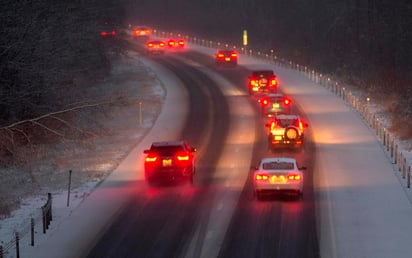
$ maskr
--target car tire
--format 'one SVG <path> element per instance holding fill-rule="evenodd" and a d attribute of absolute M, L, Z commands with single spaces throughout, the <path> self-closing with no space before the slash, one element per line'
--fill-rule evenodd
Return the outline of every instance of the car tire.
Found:
<path fill-rule="evenodd" d="M 287 140 L 295 140 L 299 137 L 298 130 L 294 127 L 288 127 L 285 129 L 285 133 L 284 135 Z"/>

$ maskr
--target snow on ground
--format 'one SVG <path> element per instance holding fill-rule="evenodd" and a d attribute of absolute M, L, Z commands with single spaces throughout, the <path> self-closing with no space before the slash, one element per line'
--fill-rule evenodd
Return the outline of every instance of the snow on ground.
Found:
<path fill-rule="evenodd" d="M 410 221 L 412 217 L 411 190 L 404 187 L 404 181 L 372 130 L 366 124 L 358 113 L 344 101 L 325 88 L 309 80 L 303 75 L 292 70 L 275 66 L 241 54 L 239 63 L 253 69 L 264 67 L 272 68 L 282 80 L 282 89 L 293 97 L 305 112 L 317 147 L 317 163 L 315 183 L 319 199 L 319 229 L 322 257 L 410 257 L 412 243 L 412 225 Z M 141 179 L 141 172 L 132 173 L 123 169 L 131 164 L 139 164 L 140 153 L 156 136 L 156 130 L 171 132 L 178 130 L 178 125 L 170 122 L 177 118 L 160 113 L 159 122 L 166 118 L 168 123 L 156 123 L 153 128 L 154 132 L 147 135 L 135 135 L 136 142 L 142 141 L 105 181 L 95 189 L 93 184 L 74 190 L 70 206 L 66 208 L 67 194 L 64 190 L 54 195 L 54 220 L 48 233 L 44 236 L 38 228 L 34 247 L 28 246 L 28 236 L 23 237 L 21 244 L 22 257 L 57 257 L 56 254 L 69 253 L 74 250 L 81 251 L 89 242 L 81 241 L 90 237 L 109 220 L 115 209 L 121 205 L 122 196 L 129 193 L 127 187 L 121 188 L 115 186 Z M 0 239 L 7 242 L 10 234 L 22 227 L 21 221 L 26 220 L 45 202 L 44 197 L 24 201 L 22 208 L 16 211 L 8 220 L 1 220 Z M 179 112 L 184 110 L 184 102 L 177 100 L 176 91 L 164 88 L 168 93 L 163 111 Z M 145 65 L 150 66 L 158 75 L 161 81 L 167 81 L 168 87 L 180 87 L 170 74 L 146 60 Z M 192 45 L 188 45 L 202 52 L 213 55 L 216 50 Z M 98 209 L 107 211 L 96 219 L 93 211 Z M 168 108 L 167 103 L 183 103 L 180 107 Z M 14 257 L 12 251 L 5 257 Z"/>
<path fill-rule="evenodd" d="M 53 199 L 53 218 L 55 222 L 63 221 L 71 214 L 73 210 L 85 200 L 104 178 L 108 176 L 141 140 L 154 124 L 161 109 L 166 95 L 166 90 L 157 76 L 139 57 L 135 52 L 128 56 L 124 56 L 115 61 L 114 69 L 111 74 L 105 81 L 95 87 L 96 93 L 94 94 L 96 101 L 101 102 L 115 98 L 119 100 L 107 110 L 95 113 L 92 118 L 85 116 L 86 120 L 78 122 L 88 126 L 97 124 L 98 130 L 93 139 L 80 139 L 76 142 L 64 142 L 52 148 L 51 155 L 33 159 L 35 163 L 32 169 L 37 171 L 38 176 L 45 180 L 40 184 L 14 184 L 21 181 L 26 182 L 24 178 L 27 175 L 18 170 L 7 169 L 7 171 L 1 171 L 0 192 L 3 200 L 11 202 L 23 191 L 17 188 L 24 188 L 24 192 L 31 192 L 31 198 L 21 194 L 20 207 L 9 215 L 0 219 L 0 243 L 5 253 L 11 257 L 15 254 L 15 232 L 19 232 L 21 239 L 20 247 L 24 249 L 29 243 L 31 218 L 35 219 L 35 245 L 43 235 L 42 227 L 41 208 L 47 201 L 47 193 L 51 191 Z M 69 170 L 72 170 L 72 180 L 69 207 L 67 205 Z"/>

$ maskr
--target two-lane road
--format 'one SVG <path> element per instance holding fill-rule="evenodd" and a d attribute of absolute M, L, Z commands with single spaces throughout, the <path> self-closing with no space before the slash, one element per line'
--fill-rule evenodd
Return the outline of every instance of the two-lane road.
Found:
<path fill-rule="evenodd" d="M 90 251 L 86 257 L 318 257 L 318 247 L 316 234 L 312 176 L 314 149 L 310 139 L 310 129 L 307 136 L 305 149 L 303 153 L 289 152 L 272 153 L 267 150 L 266 141 L 266 132 L 256 104 L 246 94 L 245 81 L 248 71 L 240 67 L 234 68 L 216 68 L 211 57 L 194 52 L 183 52 L 155 58 L 156 61 L 174 73 L 186 87 L 190 101 L 186 121 L 180 136 L 198 148 L 195 186 L 180 184 L 154 188 L 149 188 L 144 181 L 136 183 L 134 194 L 102 235 L 96 245 Z M 296 201 L 280 198 L 259 202 L 253 199 L 250 167 L 265 155 L 292 155 L 308 168 L 305 184 L 303 201 Z"/>

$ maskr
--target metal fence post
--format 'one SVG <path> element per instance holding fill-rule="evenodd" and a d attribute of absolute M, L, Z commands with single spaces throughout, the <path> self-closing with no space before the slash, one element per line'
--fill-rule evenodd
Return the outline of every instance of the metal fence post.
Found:
<path fill-rule="evenodd" d="M 402 164 L 403 162 L 402 169 L 402 178 L 405 179 L 406 177 L 406 169 L 407 171 L 406 162 L 406 158 L 404 158 Z"/>
<path fill-rule="evenodd" d="M 0 258 L 3 258 L 3 247 L 4 246 L 0 245 Z"/>
<path fill-rule="evenodd" d="M 17 232 L 15 233 L 16 247 L 16 257 L 18 258 L 20 257 L 19 250 L 19 233 Z"/>
<path fill-rule="evenodd" d="M 411 167 L 409 164 L 408 168 L 407 179 L 407 188 L 410 188 L 411 182 Z"/>
<path fill-rule="evenodd" d="M 31 218 L 31 241 L 30 245 L 33 246 L 34 246 L 34 227 L 35 225 L 34 218 Z"/>
<path fill-rule="evenodd" d="M 52 194 L 50 193 L 48 193 L 49 209 L 49 221 L 52 221 L 52 216 L 53 218 L 52 213 Z"/>
<path fill-rule="evenodd" d="M 45 208 L 43 205 L 41 208 L 42 212 L 42 216 L 43 228 L 43 233 L 46 234 L 46 215 Z"/>
<path fill-rule="evenodd" d="M 67 203 L 67 207 L 69 207 L 70 200 L 71 184 L 72 170 L 69 170 L 69 177 L 68 190 Z"/>

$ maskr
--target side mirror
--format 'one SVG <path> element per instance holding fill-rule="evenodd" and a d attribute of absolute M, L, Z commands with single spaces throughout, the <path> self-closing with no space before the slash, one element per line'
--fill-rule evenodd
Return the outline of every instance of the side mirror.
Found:
<path fill-rule="evenodd" d="M 303 166 L 297 169 L 301 170 L 306 170 L 308 168 L 305 166 Z"/>
<path fill-rule="evenodd" d="M 143 151 L 143 153 L 147 154 L 151 151 L 147 149 Z"/>
<path fill-rule="evenodd" d="M 196 152 L 198 150 L 195 148 L 191 148 L 191 152 Z"/>

